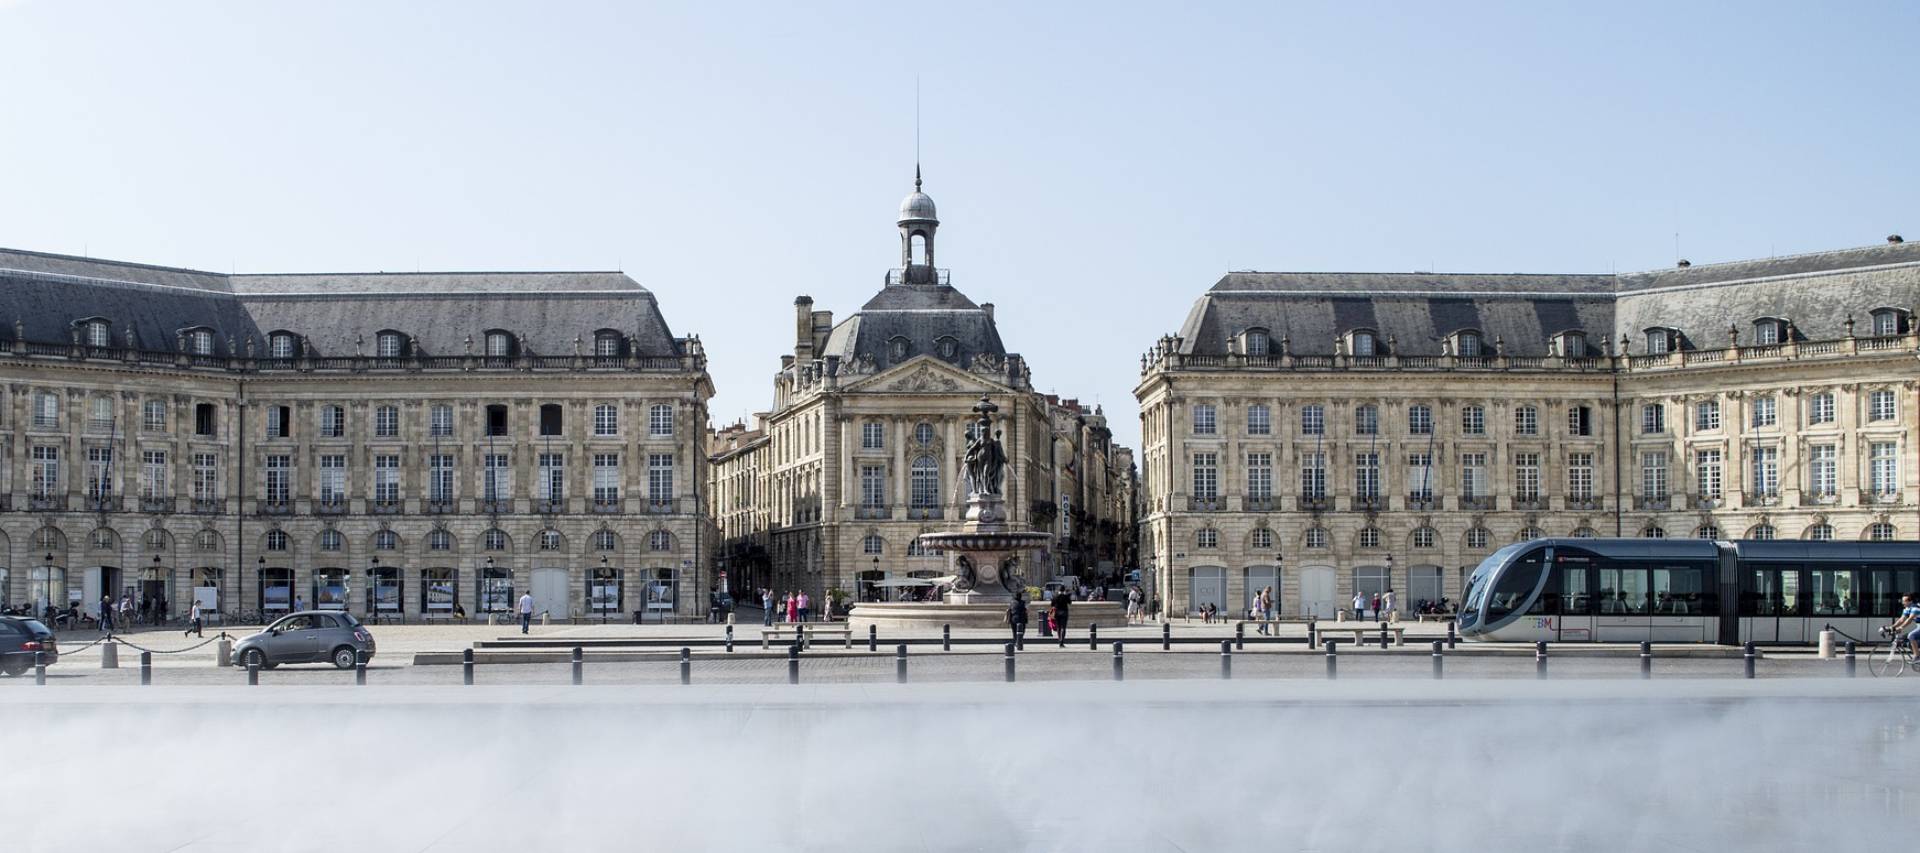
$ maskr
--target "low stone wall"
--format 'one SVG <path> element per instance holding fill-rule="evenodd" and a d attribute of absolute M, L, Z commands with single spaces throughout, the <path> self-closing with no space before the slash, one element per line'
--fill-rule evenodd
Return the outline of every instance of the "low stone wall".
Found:
<path fill-rule="evenodd" d="M 882 631 L 908 629 L 937 631 L 941 625 L 973 629 L 1006 627 L 1006 604 L 955 604 L 924 602 L 900 602 L 896 603 L 862 603 L 855 605 L 848 620 L 858 638 L 863 638 L 866 627 L 871 624 Z M 1093 602 L 1075 601 L 1069 611 L 1069 633 L 1081 633 L 1090 623 L 1111 627 L 1123 626 L 1125 621 L 1124 603 L 1115 601 Z M 1029 602 L 1028 637 L 1037 637 L 1047 608 L 1045 604 Z"/>

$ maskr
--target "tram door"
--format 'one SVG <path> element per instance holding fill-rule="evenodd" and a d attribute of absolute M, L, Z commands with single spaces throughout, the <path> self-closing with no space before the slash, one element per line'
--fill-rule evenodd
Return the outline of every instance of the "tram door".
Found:
<path fill-rule="evenodd" d="M 1648 569 L 1643 563 L 1609 562 L 1597 569 L 1597 612 L 1594 617 L 1594 639 L 1603 642 L 1638 642 L 1650 640 Z"/>
<path fill-rule="evenodd" d="M 1800 643 L 1806 640 L 1800 593 L 1800 567 L 1796 565 L 1748 563 L 1746 583 L 1741 592 L 1742 641 L 1761 643 Z"/>

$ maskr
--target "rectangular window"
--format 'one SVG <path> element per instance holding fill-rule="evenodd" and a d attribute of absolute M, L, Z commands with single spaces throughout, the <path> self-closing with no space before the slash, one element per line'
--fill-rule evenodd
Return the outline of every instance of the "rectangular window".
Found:
<path fill-rule="evenodd" d="M 1196 404 L 1193 408 L 1193 433 L 1197 435 L 1212 435 L 1217 433 L 1216 407 L 1210 404 Z"/>
<path fill-rule="evenodd" d="M 112 491 L 111 477 L 113 457 L 113 448 L 101 447 L 88 447 L 86 451 L 88 480 L 85 487 L 87 495 L 98 498 L 111 495 Z"/>
<path fill-rule="evenodd" d="M 1273 486 L 1272 453 L 1247 453 L 1248 498 L 1263 501 L 1272 499 Z"/>
<path fill-rule="evenodd" d="M 1568 499 L 1576 501 L 1592 501 L 1594 494 L 1594 453 L 1569 453 L 1568 458 Z"/>
<path fill-rule="evenodd" d="M 649 435 L 655 437 L 671 437 L 674 433 L 674 423 L 675 411 L 673 405 L 653 405 L 649 412 Z"/>
<path fill-rule="evenodd" d="M 1487 460 L 1487 453 L 1462 453 L 1461 458 L 1461 495 L 1465 498 L 1479 498 L 1489 494 L 1486 474 Z"/>
<path fill-rule="evenodd" d="M 1775 398 L 1770 395 L 1753 398 L 1751 412 L 1751 427 L 1756 428 L 1762 428 L 1775 426 L 1777 422 L 1777 411 Z"/>
<path fill-rule="evenodd" d="M 1355 414 L 1354 427 L 1356 435 L 1377 435 L 1379 430 L 1379 411 L 1377 407 L 1370 405 L 1363 405 L 1355 408 Z"/>
<path fill-rule="evenodd" d="M 43 446 L 35 445 L 31 451 L 33 488 L 33 496 L 40 498 L 51 498 L 60 492 L 60 448 L 56 446 Z"/>
<path fill-rule="evenodd" d="M 1641 406 L 1643 434 L 1658 434 L 1666 432 L 1664 404 L 1653 403 Z"/>
<path fill-rule="evenodd" d="M 1648 451 L 1641 454 L 1641 493 L 1643 497 L 1656 500 L 1665 499 L 1669 493 L 1669 481 L 1668 454 L 1664 451 Z"/>
<path fill-rule="evenodd" d="M 1869 421 L 1882 421 L 1891 420 L 1896 417 L 1896 402 L 1894 392 L 1887 390 L 1872 391 L 1869 397 Z"/>
<path fill-rule="evenodd" d="M 1485 435 L 1485 409 L 1480 406 L 1474 405 L 1463 407 L 1461 425 L 1463 434 L 1470 435 Z"/>
<path fill-rule="evenodd" d="M 862 448 L 868 450 L 875 450 L 884 449 L 884 440 L 885 428 L 884 424 L 877 422 L 866 422 L 862 424 L 861 441 Z"/>
<path fill-rule="evenodd" d="M 1539 429 L 1538 409 L 1532 406 L 1520 406 L 1515 411 L 1515 435 L 1530 436 L 1538 435 Z"/>
<path fill-rule="evenodd" d="M 1218 497 L 1218 470 L 1216 453 L 1207 452 L 1193 454 L 1193 495 L 1200 499 L 1213 499 Z"/>
<path fill-rule="evenodd" d="M 1703 498 L 1716 500 L 1722 496 L 1722 452 L 1717 449 L 1702 449 L 1695 452 L 1695 482 L 1698 495 Z"/>
<path fill-rule="evenodd" d="M 142 475 L 142 497 L 149 500 L 163 499 L 171 496 L 168 486 L 167 452 L 162 451 L 142 451 L 143 470 Z"/>
<path fill-rule="evenodd" d="M 1409 453 L 1407 460 L 1407 472 L 1406 481 L 1409 485 L 1409 496 L 1416 500 L 1431 500 L 1433 495 L 1433 475 L 1432 466 L 1433 454 L 1426 452 Z"/>
<path fill-rule="evenodd" d="M 670 502 L 673 498 L 673 478 L 674 460 L 672 454 L 648 454 L 648 478 L 649 500 L 656 503 Z"/>
<path fill-rule="evenodd" d="M 1301 433 L 1307 435 L 1323 435 L 1325 430 L 1325 413 L 1324 406 L 1319 404 L 1311 404 L 1301 407 Z"/>
<path fill-rule="evenodd" d="M 593 428 L 595 436 L 614 436 L 618 434 L 618 410 L 616 406 L 611 404 L 600 404 L 595 406 Z"/>
<path fill-rule="evenodd" d="M 323 503 L 336 504 L 345 500 L 346 492 L 346 455 L 323 455 L 318 458 L 319 482 L 319 498 Z"/>
<path fill-rule="evenodd" d="M 1302 466 L 1300 471 L 1302 497 L 1315 500 L 1323 499 L 1326 494 L 1326 456 L 1324 452 L 1307 452 L 1302 454 Z"/>
<path fill-rule="evenodd" d="M 265 477 L 264 498 L 267 502 L 284 504 L 289 501 L 291 490 L 291 455 L 266 455 L 264 462 Z"/>
<path fill-rule="evenodd" d="M 593 498 L 597 504 L 608 505 L 617 502 L 619 498 L 621 478 L 618 453 L 599 453 L 593 455 Z"/>
<path fill-rule="evenodd" d="M 345 431 L 344 407 L 328 405 L 321 407 L 319 414 L 318 433 L 320 437 L 329 438 L 341 437 Z M 274 434 L 272 415 L 270 411 L 269 432 Z"/>
<path fill-rule="evenodd" d="M 1703 401 L 1695 404 L 1695 422 L 1694 426 L 1696 431 L 1711 431 L 1720 429 L 1720 406 L 1718 401 Z"/>
<path fill-rule="evenodd" d="M 195 405 L 195 436 L 211 437 L 216 435 L 215 414 L 215 407 L 208 403 L 200 403 Z"/>
<path fill-rule="evenodd" d="M 1247 431 L 1249 435 L 1271 435 L 1271 417 L 1270 408 L 1264 404 L 1251 404 L 1247 410 Z"/>
<path fill-rule="evenodd" d="M 1875 442 L 1870 445 L 1870 488 L 1875 495 L 1889 496 L 1899 492 L 1897 445 L 1892 442 Z"/>
<path fill-rule="evenodd" d="M 1538 501 L 1541 496 L 1541 488 L 1540 453 L 1516 453 L 1514 457 L 1515 486 L 1515 498 L 1524 501 Z"/>
<path fill-rule="evenodd" d="M 453 406 L 441 404 L 432 406 L 430 410 L 430 437 L 449 437 L 453 435 Z"/>
<path fill-rule="evenodd" d="M 564 435 L 564 419 L 563 408 L 558 404 L 542 404 L 539 410 L 539 435 L 548 437 Z"/>
<path fill-rule="evenodd" d="M 165 402 L 161 400 L 146 400 L 143 406 L 143 430 L 150 432 L 164 432 L 167 428 L 167 407 Z"/>
<path fill-rule="evenodd" d="M 1589 436 L 1593 435 L 1591 408 L 1587 406 L 1573 406 L 1568 409 L 1568 430 L 1570 435 L 1577 436 Z"/>
<path fill-rule="evenodd" d="M 1831 423 L 1835 421 L 1835 396 L 1830 391 L 1813 395 L 1809 400 L 1808 415 L 1808 421 L 1809 425 Z"/>
<path fill-rule="evenodd" d="M 374 500 L 386 504 L 397 502 L 400 498 L 400 455 L 376 455 L 374 459 Z"/>
<path fill-rule="evenodd" d="M 430 501 L 437 504 L 447 504 L 453 500 L 454 486 L 455 457 L 451 454 L 434 454 L 429 457 L 429 471 L 428 496 Z"/>
<path fill-rule="evenodd" d="M 564 454 L 547 452 L 537 454 L 538 477 L 536 498 L 544 502 L 552 503 L 562 501 L 565 495 L 565 474 Z"/>
<path fill-rule="evenodd" d="M 113 430 L 115 422 L 112 399 L 107 397 L 92 397 L 88 425 L 89 430 L 95 432 L 109 432 Z"/>
<path fill-rule="evenodd" d="M 1778 449 L 1774 447 L 1755 447 L 1753 450 L 1751 487 L 1755 495 L 1766 497 L 1778 495 Z"/>
<path fill-rule="evenodd" d="M 931 456 L 921 456 L 914 460 L 910 472 L 911 505 L 916 508 L 934 508 L 940 506 L 939 493 L 939 474 L 938 465 Z"/>
<path fill-rule="evenodd" d="M 385 438 L 398 437 L 398 408 L 393 406 L 380 406 L 375 411 L 375 436 Z"/>
<path fill-rule="evenodd" d="M 484 461 L 483 497 L 486 501 L 495 502 L 508 500 L 511 494 L 511 470 L 509 454 L 486 454 Z"/>
<path fill-rule="evenodd" d="M 1408 408 L 1408 433 L 1415 435 L 1430 435 L 1433 431 L 1433 416 L 1431 407 L 1424 405 L 1413 405 Z"/>
<path fill-rule="evenodd" d="M 1809 447 L 1809 490 L 1817 496 L 1830 497 L 1837 493 L 1837 447 L 1833 445 L 1814 445 Z"/>
<path fill-rule="evenodd" d="M 35 427 L 44 429 L 57 428 L 59 424 L 59 405 L 58 398 L 55 394 L 43 392 L 35 396 L 35 401 L 33 422 Z"/>
<path fill-rule="evenodd" d="M 860 469 L 860 484 L 861 506 L 867 508 L 880 508 L 886 505 L 885 485 L 886 467 L 881 465 L 863 465 Z"/>
<path fill-rule="evenodd" d="M 509 435 L 507 406 L 500 404 L 491 404 L 486 407 L 486 437 L 504 437 Z"/>
<path fill-rule="evenodd" d="M 194 453 L 192 459 L 192 498 L 197 501 L 210 501 L 219 498 L 219 488 L 217 458 L 213 453 Z"/>
<path fill-rule="evenodd" d="M 1354 488 L 1356 496 L 1365 499 L 1377 499 L 1380 495 L 1381 482 L 1379 462 L 1379 454 L 1375 452 L 1359 452 L 1354 455 Z"/>

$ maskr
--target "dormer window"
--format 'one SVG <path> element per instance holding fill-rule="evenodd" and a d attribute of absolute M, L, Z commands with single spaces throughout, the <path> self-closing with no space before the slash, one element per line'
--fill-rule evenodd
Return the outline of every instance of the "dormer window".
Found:
<path fill-rule="evenodd" d="M 490 330 L 485 335 L 485 356 L 502 358 L 513 356 L 514 342 L 511 334 L 502 330 Z"/>
<path fill-rule="evenodd" d="M 110 323 L 106 320 L 99 317 L 81 321 L 83 337 L 86 345 L 90 347 L 103 348 L 110 345 Z"/>
<path fill-rule="evenodd" d="M 897 363 L 904 361 L 911 353 L 911 342 L 905 336 L 895 336 L 888 341 L 888 351 L 890 362 Z"/>
<path fill-rule="evenodd" d="M 949 336 L 944 336 L 936 340 L 936 350 L 940 358 L 950 362 L 955 360 L 958 355 L 959 344 L 956 338 Z"/>
<path fill-rule="evenodd" d="M 1650 355 L 1662 355 L 1678 349 L 1676 337 L 1672 329 L 1655 327 L 1645 330 L 1646 342 L 1646 353 Z"/>
<path fill-rule="evenodd" d="M 378 333 L 376 341 L 377 345 L 376 356 L 382 358 L 400 358 L 406 355 L 408 341 L 404 334 L 394 331 L 383 331 Z"/>
<path fill-rule="evenodd" d="M 1906 333 L 1908 327 L 1907 312 L 1894 308 L 1882 308 L 1874 310 L 1871 314 L 1872 334 L 1876 337 L 1888 337 L 1901 335 Z"/>
<path fill-rule="evenodd" d="M 1349 334 L 1350 353 L 1354 356 L 1363 357 L 1370 357 L 1376 355 L 1378 349 L 1374 332 L 1370 330 L 1355 330 Z"/>
<path fill-rule="evenodd" d="M 1269 355 L 1270 349 L 1270 339 L 1268 331 L 1263 328 L 1252 328 L 1245 331 L 1245 354 L 1254 357 L 1265 357 Z"/>
<path fill-rule="evenodd" d="M 1773 345 L 1783 343 L 1786 339 L 1786 321 L 1778 318 L 1760 318 L 1754 322 L 1754 345 Z"/>
<path fill-rule="evenodd" d="M 604 358 L 621 356 L 624 346 L 624 341 L 622 336 L 618 331 L 610 330 L 600 330 L 595 333 L 594 340 L 594 356 Z"/>
<path fill-rule="evenodd" d="M 1557 337 L 1556 349 L 1562 358 L 1581 358 L 1588 357 L 1586 335 L 1576 331 L 1561 332 Z"/>
<path fill-rule="evenodd" d="M 200 328 L 189 330 L 185 333 L 185 343 L 188 352 L 195 355 L 211 356 L 214 352 L 214 335 L 211 329 Z"/>
<path fill-rule="evenodd" d="M 297 356 L 297 339 L 293 334 L 285 332 L 274 332 L 269 337 L 269 357 L 276 359 L 291 359 Z"/>
<path fill-rule="evenodd" d="M 1462 357 L 1480 357 L 1483 353 L 1483 347 L 1481 335 L 1476 331 L 1460 331 L 1455 334 L 1455 354 Z"/>

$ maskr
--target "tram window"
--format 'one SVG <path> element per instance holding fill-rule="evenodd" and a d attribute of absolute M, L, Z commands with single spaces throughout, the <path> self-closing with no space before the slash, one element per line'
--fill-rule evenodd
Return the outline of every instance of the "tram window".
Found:
<path fill-rule="evenodd" d="M 1589 587 L 1589 567 L 1557 564 L 1551 568 L 1547 587 L 1541 598 L 1541 603 L 1528 612 L 1552 615 L 1589 615 L 1592 598 Z"/>
<path fill-rule="evenodd" d="M 1809 583 L 1812 595 L 1811 613 L 1816 616 L 1847 616 L 1856 615 L 1858 608 L 1856 577 L 1853 569 L 1816 569 L 1809 572 Z"/>
<path fill-rule="evenodd" d="M 1761 564 L 1747 567 L 1749 583 L 1742 591 L 1741 615 L 1754 616 L 1781 616 L 1790 617 L 1799 615 L 1799 567 Z"/>
<path fill-rule="evenodd" d="M 1507 565 L 1495 580 L 1488 600 L 1487 613 L 1489 620 L 1494 620 L 1527 606 L 1529 598 L 1539 584 L 1544 566 L 1542 558 L 1545 549 L 1535 549 Z"/>
<path fill-rule="evenodd" d="M 1621 566 L 1598 569 L 1600 614 L 1605 615 L 1643 615 L 1647 613 L 1649 596 L 1647 569 L 1637 566 L 1629 567 Z"/>
<path fill-rule="evenodd" d="M 1703 567 L 1683 565 L 1659 564 L 1652 569 L 1653 614 L 1657 615 L 1680 616 L 1710 615 L 1717 612 L 1717 599 L 1711 588 L 1709 571 Z"/>
<path fill-rule="evenodd" d="M 1920 573 L 1912 569 L 1873 568 L 1868 571 L 1868 615 L 1883 618 L 1896 618 L 1901 609 L 1900 596 L 1915 592 Z"/>

